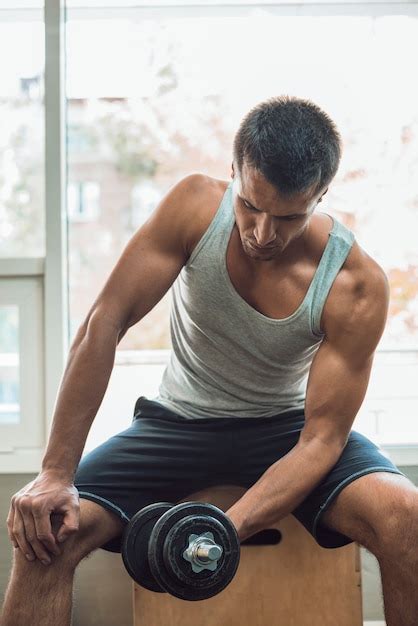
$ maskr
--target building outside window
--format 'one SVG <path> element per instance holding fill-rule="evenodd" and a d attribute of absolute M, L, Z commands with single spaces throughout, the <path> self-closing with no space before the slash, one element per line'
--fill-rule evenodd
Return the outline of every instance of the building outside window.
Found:
<path fill-rule="evenodd" d="M 83 181 L 81 182 L 69 182 L 67 190 L 68 194 L 67 201 L 68 216 L 71 221 L 78 222 L 93 222 L 100 218 L 100 187 L 98 183 L 89 181 Z"/>

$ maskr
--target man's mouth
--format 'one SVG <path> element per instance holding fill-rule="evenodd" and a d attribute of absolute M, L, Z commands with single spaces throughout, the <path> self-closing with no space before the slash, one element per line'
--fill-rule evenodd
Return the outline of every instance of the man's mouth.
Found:
<path fill-rule="evenodd" d="M 251 248 L 252 248 L 256 251 L 261 252 L 273 250 L 277 248 L 278 247 L 277 245 L 260 247 L 250 241 L 248 241 L 249 244 Z"/>

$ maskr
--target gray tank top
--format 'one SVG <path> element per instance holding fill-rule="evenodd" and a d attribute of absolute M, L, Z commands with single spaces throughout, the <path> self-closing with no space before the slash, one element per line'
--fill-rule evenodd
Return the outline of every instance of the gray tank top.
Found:
<path fill-rule="evenodd" d="M 230 280 L 226 265 L 226 250 L 235 221 L 233 206 L 232 183 L 227 189 L 214 218 L 172 286 L 172 301 L 170 319 L 172 351 L 159 388 L 159 395 L 153 399 L 169 409 L 187 418 L 224 417 L 261 417 L 277 415 L 292 409 L 304 409 L 307 381 L 310 365 L 324 335 L 320 328 L 321 313 L 331 287 L 354 242 L 354 234 L 335 219 L 328 241 L 313 279 L 303 301 L 293 314 L 283 319 L 272 319 L 257 311 L 238 294 Z"/>

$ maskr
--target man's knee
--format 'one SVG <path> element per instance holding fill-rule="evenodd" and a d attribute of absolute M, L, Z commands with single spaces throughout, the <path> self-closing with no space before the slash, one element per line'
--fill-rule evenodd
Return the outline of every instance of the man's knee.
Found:
<path fill-rule="evenodd" d="M 50 564 L 45 564 L 38 558 L 29 561 L 19 548 L 15 548 L 13 552 L 13 558 L 12 577 L 25 583 L 29 578 L 32 581 L 42 581 L 47 582 L 51 575 L 56 576 L 58 569 L 60 574 L 66 572 L 74 572 L 77 565 L 71 555 L 72 550 L 70 546 L 65 550 L 61 549 L 61 555 L 49 554 Z"/>
<path fill-rule="evenodd" d="M 71 566 L 77 566 L 82 559 L 86 557 L 94 551 L 121 534 L 126 524 L 113 513 L 96 503 L 85 499 L 80 499 L 80 513 L 79 528 L 75 533 L 68 537 L 66 541 L 59 545 L 62 553 L 63 560 Z"/>
<path fill-rule="evenodd" d="M 418 488 L 410 494 L 410 497 L 404 497 L 400 494 L 398 500 L 392 503 L 390 515 L 385 516 L 379 523 L 378 530 L 380 556 L 397 561 L 406 559 L 411 560 L 415 565 L 418 561 L 416 547 L 418 540 Z"/>
<path fill-rule="evenodd" d="M 47 569 L 73 571 L 83 559 L 109 541 L 122 533 L 125 526 L 124 522 L 115 515 L 94 502 L 84 499 L 80 499 L 80 514 L 78 530 L 69 536 L 65 542 L 58 544 L 61 554 L 50 554 L 50 565 L 44 565 L 38 558 L 34 561 L 28 561 L 19 548 L 14 550 L 14 563 L 19 573 L 25 575 L 26 570 L 32 573 L 37 570 L 46 574 Z M 61 524 L 62 516 L 54 515 L 52 521 L 52 527 L 53 533 L 56 537 Z"/>

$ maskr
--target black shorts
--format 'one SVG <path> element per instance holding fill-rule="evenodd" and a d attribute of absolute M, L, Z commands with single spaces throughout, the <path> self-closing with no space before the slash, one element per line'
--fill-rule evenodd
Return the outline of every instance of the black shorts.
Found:
<path fill-rule="evenodd" d="M 293 410 L 279 416 L 255 418 L 187 418 L 172 412 L 156 402 L 140 397 L 136 402 L 132 426 L 113 436 L 81 459 L 74 481 L 81 497 L 96 502 L 126 522 L 141 508 L 151 503 L 161 501 L 176 502 L 199 490 L 212 486 L 225 484 L 251 487 L 269 467 L 291 450 L 297 443 L 305 418 L 301 410 Z M 352 430 L 348 442 L 338 462 L 322 481 L 292 513 L 302 523 L 318 544 L 326 548 L 336 548 L 352 542 L 350 538 L 327 528 L 321 524 L 321 517 L 342 489 L 360 476 L 381 471 L 404 475 L 379 448 L 365 436 Z M 118 553 L 121 549 L 121 536 L 101 546 L 106 550 Z"/>

